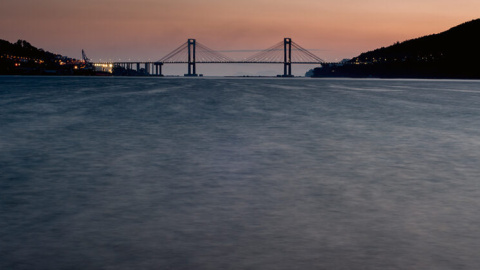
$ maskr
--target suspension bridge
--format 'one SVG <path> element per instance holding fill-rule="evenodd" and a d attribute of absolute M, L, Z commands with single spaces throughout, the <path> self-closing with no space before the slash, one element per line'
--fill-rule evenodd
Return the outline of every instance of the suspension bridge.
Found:
<path fill-rule="evenodd" d="M 284 38 L 284 40 L 270 47 L 242 60 L 237 60 L 227 56 L 218 51 L 213 50 L 206 46 L 198 42 L 194 39 L 190 39 L 162 58 L 157 61 L 151 62 L 98 62 L 94 64 L 97 66 L 103 66 L 118 67 L 139 72 L 142 68 L 146 74 L 150 75 L 163 76 L 162 71 L 163 64 L 187 64 L 187 72 L 184 76 L 198 76 L 196 65 L 199 64 L 283 64 L 284 70 L 282 77 L 292 77 L 292 64 L 316 64 L 321 65 L 326 63 L 325 61 L 296 43 L 290 38 Z"/>

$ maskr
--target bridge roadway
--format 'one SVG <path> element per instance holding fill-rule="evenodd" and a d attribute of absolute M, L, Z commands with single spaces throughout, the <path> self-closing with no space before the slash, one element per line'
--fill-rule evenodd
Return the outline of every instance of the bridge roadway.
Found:
<path fill-rule="evenodd" d="M 129 61 L 108 62 L 94 63 L 98 67 L 106 67 L 121 68 L 125 69 L 127 73 L 133 71 L 133 73 L 142 73 L 146 75 L 162 76 L 162 66 L 165 64 L 187 64 L 188 68 L 188 73 L 184 76 L 199 76 L 196 72 L 196 64 L 284 64 L 284 77 L 292 77 L 291 69 L 293 64 L 311 64 L 320 65 L 329 64 L 317 56 L 295 43 L 289 38 L 284 38 L 284 40 L 267 49 L 260 52 L 244 60 L 235 60 L 209 48 L 199 43 L 194 39 L 190 39 L 179 47 L 158 61 L 153 62 L 139 61 L 141 62 Z M 296 52 L 292 55 L 292 47 Z"/>

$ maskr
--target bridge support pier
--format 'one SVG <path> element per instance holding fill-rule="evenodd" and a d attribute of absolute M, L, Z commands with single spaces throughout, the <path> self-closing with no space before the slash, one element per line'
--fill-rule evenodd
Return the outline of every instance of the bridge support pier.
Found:
<path fill-rule="evenodd" d="M 154 63 L 155 69 L 155 75 L 158 76 L 163 76 L 162 71 L 162 69 L 163 63 L 159 62 L 155 62 L 157 63 Z"/>
<path fill-rule="evenodd" d="M 293 77 L 292 74 L 291 62 L 292 56 L 291 58 L 292 50 L 292 42 L 291 38 L 284 38 L 284 72 L 283 77 Z"/>
<path fill-rule="evenodd" d="M 198 74 L 196 72 L 196 40 L 194 39 L 188 39 L 188 73 L 184 75 L 187 76 L 198 76 Z"/>

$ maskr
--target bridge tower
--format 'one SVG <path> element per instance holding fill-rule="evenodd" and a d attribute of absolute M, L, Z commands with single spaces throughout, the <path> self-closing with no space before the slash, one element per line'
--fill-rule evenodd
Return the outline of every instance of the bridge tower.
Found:
<path fill-rule="evenodd" d="M 184 75 L 187 76 L 198 76 L 198 74 L 196 74 L 196 40 L 194 39 L 188 39 L 188 73 Z"/>
<path fill-rule="evenodd" d="M 292 42 L 291 38 L 284 38 L 284 73 L 283 77 L 292 77 L 292 70 L 291 66 L 292 58 Z"/>

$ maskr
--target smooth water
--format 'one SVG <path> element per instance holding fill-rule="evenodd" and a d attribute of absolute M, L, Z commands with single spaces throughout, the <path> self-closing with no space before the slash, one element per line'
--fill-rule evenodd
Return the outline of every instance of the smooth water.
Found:
<path fill-rule="evenodd" d="M 290 79 L 194 78 L 0 77 L 0 269 L 377 269 L 480 269 L 480 81 Z"/>

